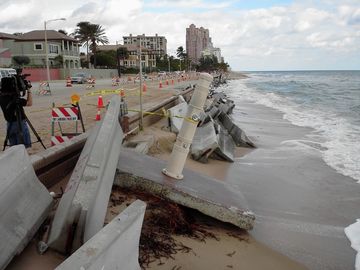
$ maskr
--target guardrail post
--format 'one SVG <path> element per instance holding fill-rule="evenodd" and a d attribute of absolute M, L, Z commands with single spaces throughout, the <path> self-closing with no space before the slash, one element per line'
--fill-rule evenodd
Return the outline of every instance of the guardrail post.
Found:
<path fill-rule="evenodd" d="M 205 73 L 201 73 L 199 82 L 195 89 L 194 93 L 192 97 L 185 117 L 180 131 L 178 135 L 171 154 L 170 159 L 168 163 L 166 168 L 161 171 L 166 175 L 176 179 L 183 179 L 182 171 L 184 167 L 185 163 L 196 129 L 199 119 L 200 112 L 202 111 L 209 91 L 209 87 L 213 79 L 212 75 Z"/>

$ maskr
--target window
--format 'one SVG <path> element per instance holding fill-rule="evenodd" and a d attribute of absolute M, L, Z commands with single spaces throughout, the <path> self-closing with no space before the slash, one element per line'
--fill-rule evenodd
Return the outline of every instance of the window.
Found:
<path fill-rule="evenodd" d="M 34 43 L 34 50 L 43 50 L 43 46 L 42 43 Z"/>
<path fill-rule="evenodd" d="M 49 44 L 49 53 L 51 53 L 58 54 L 59 50 L 59 46 L 57 45 Z"/>

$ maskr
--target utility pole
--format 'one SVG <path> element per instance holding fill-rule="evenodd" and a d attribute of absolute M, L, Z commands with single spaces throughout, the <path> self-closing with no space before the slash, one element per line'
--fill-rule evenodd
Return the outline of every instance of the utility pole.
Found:
<path fill-rule="evenodd" d="M 168 58 L 168 72 L 170 73 L 171 72 L 170 65 L 170 55 Z"/>

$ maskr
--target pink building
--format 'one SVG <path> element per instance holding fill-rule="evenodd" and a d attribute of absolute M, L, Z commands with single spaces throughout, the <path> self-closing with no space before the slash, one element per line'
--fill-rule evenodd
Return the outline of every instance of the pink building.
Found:
<path fill-rule="evenodd" d="M 202 55 L 202 51 L 206 50 L 208 48 L 213 48 L 212 44 L 211 39 L 209 35 L 209 30 L 202 27 L 198 28 L 193 24 L 191 24 L 188 29 L 187 27 L 186 30 L 186 51 L 188 55 L 189 58 L 193 64 L 197 64 L 198 60 L 201 56 Z"/>

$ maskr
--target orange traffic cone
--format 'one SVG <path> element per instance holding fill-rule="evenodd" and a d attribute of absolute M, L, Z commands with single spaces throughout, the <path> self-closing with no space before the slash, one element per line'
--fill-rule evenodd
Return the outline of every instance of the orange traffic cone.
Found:
<path fill-rule="evenodd" d="M 147 86 L 144 82 L 143 87 L 143 92 L 146 92 L 147 90 Z"/>
<path fill-rule="evenodd" d="M 174 85 L 174 80 L 172 78 L 171 84 Z"/>
<path fill-rule="evenodd" d="M 97 112 L 96 116 L 95 121 L 100 121 L 101 119 L 100 109 L 98 109 Z"/>
<path fill-rule="evenodd" d="M 166 85 L 169 85 L 169 83 L 167 79 L 166 81 Z"/>
<path fill-rule="evenodd" d="M 98 99 L 98 105 L 97 106 L 100 110 L 100 108 L 104 108 L 103 101 L 103 100 L 102 96 L 99 96 Z"/>
<path fill-rule="evenodd" d="M 162 87 L 162 82 L 160 80 L 159 85 L 159 89 L 163 88 Z"/>
<path fill-rule="evenodd" d="M 72 87 L 71 78 L 69 77 L 67 77 L 66 83 L 66 87 Z"/>

